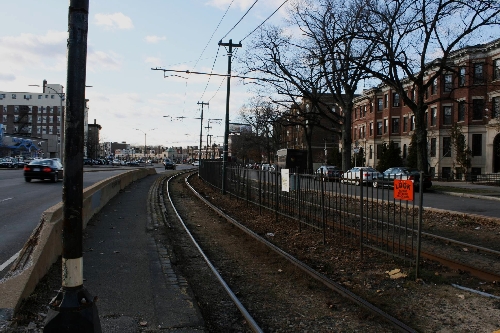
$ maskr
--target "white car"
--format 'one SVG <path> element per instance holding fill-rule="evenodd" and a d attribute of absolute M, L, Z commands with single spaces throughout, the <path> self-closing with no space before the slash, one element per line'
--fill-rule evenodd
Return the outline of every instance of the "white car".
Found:
<path fill-rule="evenodd" d="M 372 184 L 373 180 L 379 178 L 377 177 L 382 177 L 382 174 L 373 168 L 371 167 L 355 167 L 343 173 L 341 183 L 353 183 L 358 186 L 361 184 L 361 176 L 362 178 L 362 182 L 368 184 Z"/>
<path fill-rule="evenodd" d="M 192 162 L 192 165 L 195 166 L 199 166 L 200 164 L 198 160 L 196 160 Z"/>

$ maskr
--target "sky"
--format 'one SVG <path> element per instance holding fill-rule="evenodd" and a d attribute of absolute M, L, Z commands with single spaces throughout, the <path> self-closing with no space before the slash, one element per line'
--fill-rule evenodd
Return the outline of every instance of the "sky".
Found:
<path fill-rule="evenodd" d="M 218 41 L 237 43 L 242 40 L 242 47 L 234 49 L 233 68 L 251 37 L 245 38 L 277 9 L 285 0 L 161 0 L 90 0 L 88 32 L 86 86 L 86 96 L 89 100 L 88 122 L 102 125 L 101 141 L 126 142 L 132 145 L 150 145 L 170 147 L 175 146 L 199 146 L 201 103 L 209 103 L 203 105 L 203 145 L 206 140 L 206 135 L 210 133 L 212 143 L 223 144 L 224 121 L 212 120 L 207 133 L 208 119 L 225 119 L 227 84 L 223 77 L 169 72 L 158 71 L 151 68 L 223 74 L 227 73 L 227 49 L 218 45 Z M 49 84 L 61 84 L 66 87 L 67 63 L 68 11 L 69 1 L 55 0 L 17 0 L 2 3 L 0 18 L 0 91 L 41 93 L 43 79 Z M 248 86 L 233 78 L 231 82 L 229 122 L 237 122 L 238 111 L 253 95 Z M 280 25 L 286 14 L 287 3 L 267 22 Z M 36 84 L 41 87 L 29 87 Z"/>

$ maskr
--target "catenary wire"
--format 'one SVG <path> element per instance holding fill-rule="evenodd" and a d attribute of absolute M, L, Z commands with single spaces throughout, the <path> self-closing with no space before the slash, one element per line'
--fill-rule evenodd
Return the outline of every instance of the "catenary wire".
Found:
<path fill-rule="evenodd" d="M 251 32 L 242 39 L 241 41 L 245 40 L 245 39 L 251 35 L 259 28 L 268 20 L 289 0 L 285 0 L 272 14 L 268 17 L 258 26 Z"/>
<path fill-rule="evenodd" d="M 210 43 L 212 39 L 219 27 L 230 8 L 235 0 L 232 0 L 225 12 L 218 24 L 211 36 L 209 40 L 205 46 L 203 50 L 195 64 L 194 67 L 195 68 L 203 55 L 206 49 Z"/>
<path fill-rule="evenodd" d="M 243 19 L 249 12 L 259 0 L 255 0 L 255 1 L 245 13 L 235 25 L 220 39 L 222 40 L 233 30 L 236 28 L 236 27 Z"/>

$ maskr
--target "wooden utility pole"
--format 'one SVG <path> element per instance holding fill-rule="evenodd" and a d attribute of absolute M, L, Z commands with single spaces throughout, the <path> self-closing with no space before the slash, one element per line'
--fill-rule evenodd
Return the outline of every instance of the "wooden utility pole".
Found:
<path fill-rule="evenodd" d="M 199 150 L 199 156 L 198 154 L 199 163 L 201 163 L 202 149 L 202 137 L 203 119 L 203 109 L 204 105 L 209 105 L 209 103 L 201 102 L 197 102 L 198 105 L 201 105 L 201 109 L 200 124 L 200 138 L 199 143 L 200 141 Z"/>
<path fill-rule="evenodd" d="M 242 43 L 234 44 L 232 42 L 231 38 L 228 43 L 224 43 L 220 40 L 218 44 L 220 46 L 230 47 L 227 54 L 228 56 L 228 62 L 227 85 L 226 110 L 225 119 L 225 129 L 223 151 L 223 159 L 222 182 L 222 194 L 226 194 L 226 173 L 228 154 L 228 149 L 229 127 L 229 112 L 230 90 L 231 68 L 232 51 L 233 47 L 242 47 Z"/>

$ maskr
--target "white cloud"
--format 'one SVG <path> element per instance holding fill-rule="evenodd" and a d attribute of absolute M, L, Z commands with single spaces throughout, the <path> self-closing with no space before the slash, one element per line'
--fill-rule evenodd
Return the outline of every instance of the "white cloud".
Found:
<path fill-rule="evenodd" d="M 164 36 L 146 36 L 145 38 L 146 42 L 151 43 L 159 43 L 157 42 L 162 41 L 166 40 L 166 37 Z"/>
<path fill-rule="evenodd" d="M 88 70 L 95 72 L 100 69 L 115 70 L 119 70 L 121 67 L 121 57 L 115 53 L 111 52 L 107 53 L 102 51 L 90 51 L 87 56 L 87 62 Z"/>
<path fill-rule="evenodd" d="M 16 79 L 15 75 L 11 74 L 4 74 L 0 73 L 0 81 L 14 81 Z"/>
<path fill-rule="evenodd" d="M 66 63 L 66 48 L 67 32 L 49 31 L 45 35 L 25 34 L 21 34 L 17 36 L 0 37 L 0 59 L 2 59 L 0 66 L 0 71 L 5 72 L 17 71 L 35 67 L 41 69 L 64 70 Z"/>
<path fill-rule="evenodd" d="M 131 29 L 134 27 L 131 19 L 127 16 L 120 12 L 121 13 L 105 14 L 96 14 L 94 17 L 96 25 L 103 26 L 108 29 L 114 30 L 115 29 L 124 29 L 126 30 Z"/>
<path fill-rule="evenodd" d="M 155 66 L 160 66 L 162 61 L 160 58 L 156 57 L 146 57 L 145 62 L 147 64 L 152 64 L 150 65 L 157 67 Z"/>

